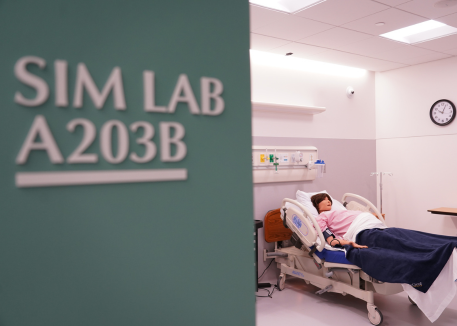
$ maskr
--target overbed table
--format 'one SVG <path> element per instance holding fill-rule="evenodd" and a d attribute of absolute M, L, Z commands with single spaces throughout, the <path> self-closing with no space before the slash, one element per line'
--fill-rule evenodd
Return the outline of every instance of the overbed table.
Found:
<path fill-rule="evenodd" d="M 457 208 L 441 207 L 439 208 L 437 208 L 428 210 L 428 212 L 432 212 L 430 213 L 435 214 L 448 215 L 457 216 Z"/>

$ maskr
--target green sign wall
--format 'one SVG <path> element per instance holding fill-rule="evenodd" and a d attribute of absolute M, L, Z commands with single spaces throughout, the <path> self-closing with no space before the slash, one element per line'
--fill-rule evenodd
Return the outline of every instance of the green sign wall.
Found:
<path fill-rule="evenodd" d="M 0 109 L 2 113 L 0 147 L 0 326 L 183 325 L 254 325 L 254 278 L 253 253 L 250 84 L 249 75 L 249 8 L 246 0 L 224 1 L 116 1 L 0 0 Z"/>

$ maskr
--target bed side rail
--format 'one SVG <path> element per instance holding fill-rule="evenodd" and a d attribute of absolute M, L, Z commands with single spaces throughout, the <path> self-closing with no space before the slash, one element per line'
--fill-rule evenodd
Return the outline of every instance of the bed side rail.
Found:
<path fill-rule="evenodd" d="M 315 218 L 312 213 L 310 213 L 308 209 L 302 205 L 302 204 L 295 200 L 287 198 L 284 198 L 282 202 L 281 211 L 282 209 L 282 212 L 285 207 L 286 202 L 288 202 L 295 205 L 300 208 L 305 216 L 306 217 L 307 216 L 312 223 L 317 234 L 320 240 L 320 245 L 316 246 L 316 249 L 320 252 L 324 249 L 325 245 L 326 242 L 321 230 Z M 281 214 L 281 218 L 284 220 L 283 214 Z"/>
<path fill-rule="evenodd" d="M 370 201 L 363 197 L 355 194 L 349 193 L 345 193 L 343 196 L 342 201 L 345 207 L 348 203 L 347 198 L 351 197 L 356 199 L 362 202 L 366 205 L 366 208 L 373 211 L 379 219 L 381 221 L 387 226 L 387 225 L 382 215 L 376 207 Z"/>

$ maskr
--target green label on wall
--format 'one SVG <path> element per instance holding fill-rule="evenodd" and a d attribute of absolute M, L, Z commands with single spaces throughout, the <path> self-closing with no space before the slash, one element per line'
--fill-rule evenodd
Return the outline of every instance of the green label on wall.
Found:
<path fill-rule="evenodd" d="M 0 42 L 2 49 L 0 68 L 1 147 L 0 192 L 2 212 L 0 231 L 0 320 L 3 325 L 254 325 L 254 295 L 252 241 L 252 211 L 251 126 L 249 66 L 249 9 L 247 1 L 176 1 L 168 3 L 155 1 L 28 1 L 0 1 Z"/>

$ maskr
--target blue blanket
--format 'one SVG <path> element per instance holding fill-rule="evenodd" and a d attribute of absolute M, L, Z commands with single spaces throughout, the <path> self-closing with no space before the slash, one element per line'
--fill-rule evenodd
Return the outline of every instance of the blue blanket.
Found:
<path fill-rule="evenodd" d="M 359 233 L 356 238 L 356 243 L 368 246 L 368 249 L 356 249 L 348 245 L 345 246 L 346 252 L 346 258 L 352 263 L 362 268 L 363 271 L 372 277 L 382 282 L 397 283 L 406 283 L 411 285 L 421 292 L 426 293 L 449 259 L 455 247 L 457 247 L 457 237 L 451 237 L 398 228 L 388 228 L 386 229 L 375 229 L 365 230 Z"/>

